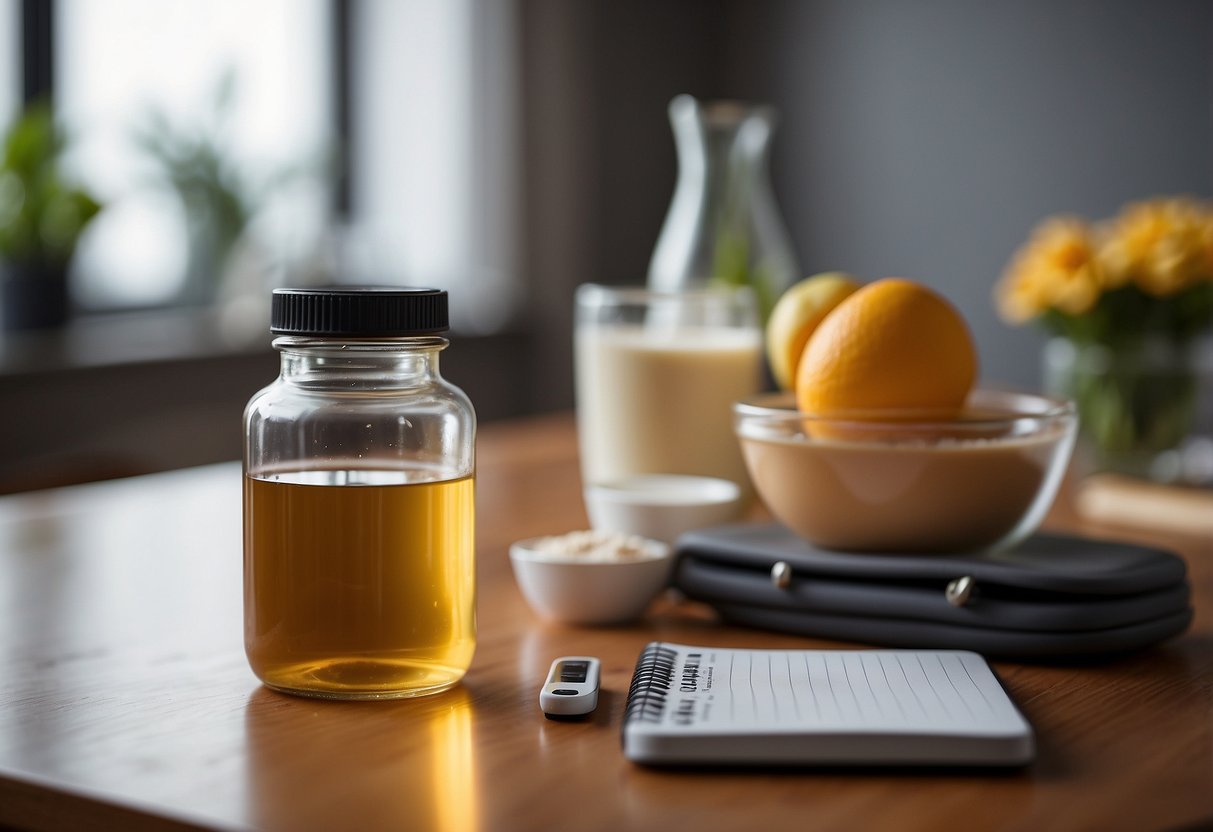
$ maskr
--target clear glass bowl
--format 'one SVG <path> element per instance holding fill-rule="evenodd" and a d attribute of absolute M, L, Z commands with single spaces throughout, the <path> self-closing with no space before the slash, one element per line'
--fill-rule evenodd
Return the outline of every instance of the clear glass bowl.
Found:
<path fill-rule="evenodd" d="M 1037 395 L 995 390 L 977 390 L 957 419 L 922 418 L 913 412 L 883 413 L 878 420 L 863 413 L 843 418 L 825 418 L 799 412 L 789 394 L 774 394 L 738 402 L 734 408 L 734 424 L 753 485 L 773 515 L 799 536 L 822 548 L 845 551 L 914 552 L 973 552 L 1010 548 L 1036 529 L 1053 502 L 1072 451 L 1077 428 L 1076 410 L 1072 402 Z"/>

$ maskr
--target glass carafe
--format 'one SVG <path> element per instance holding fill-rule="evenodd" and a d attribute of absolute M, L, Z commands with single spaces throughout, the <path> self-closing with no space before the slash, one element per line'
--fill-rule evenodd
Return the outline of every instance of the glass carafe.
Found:
<path fill-rule="evenodd" d="M 700 102 L 688 95 L 679 95 L 670 103 L 669 112 L 677 149 L 679 172 L 674 194 L 649 266 L 648 283 L 653 290 L 671 292 L 713 284 L 748 285 L 753 289 L 764 321 L 779 294 L 801 276 L 769 182 L 768 154 L 776 117 L 772 107 L 731 102 Z"/>

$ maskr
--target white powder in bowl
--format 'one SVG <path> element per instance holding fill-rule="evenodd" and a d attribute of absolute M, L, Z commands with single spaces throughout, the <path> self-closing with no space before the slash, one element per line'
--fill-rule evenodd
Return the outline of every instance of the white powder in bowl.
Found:
<path fill-rule="evenodd" d="M 669 548 L 663 543 L 633 534 L 587 530 L 570 532 L 564 535 L 539 538 L 529 547 L 536 553 L 552 559 L 599 562 L 628 561 L 664 557 Z"/>

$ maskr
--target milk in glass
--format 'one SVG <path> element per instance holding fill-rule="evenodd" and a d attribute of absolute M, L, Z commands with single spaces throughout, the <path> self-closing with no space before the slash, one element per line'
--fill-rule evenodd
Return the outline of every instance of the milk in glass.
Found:
<path fill-rule="evenodd" d="M 583 479 L 587 484 L 607 482 L 636 474 L 654 473 L 704 475 L 725 478 L 749 488 L 742 455 L 732 427 L 732 404 L 757 392 L 761 383 L 761 335 L 757 326 L 743 317 L 741 326 L 684 323 L 685 316 L 663 320 L 651 318 L 641 323 L 579 323 L 575 339 L 577 407 Z"/>

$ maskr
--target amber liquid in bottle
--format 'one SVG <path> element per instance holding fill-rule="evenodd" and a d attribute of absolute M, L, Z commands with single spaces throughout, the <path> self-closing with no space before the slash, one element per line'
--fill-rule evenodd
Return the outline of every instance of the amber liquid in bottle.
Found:
<path fill-rule="evenodd" d="M 433 693 L 452 686 L 466 673 L 475 647 L 474 478 L 435 479 L 434 471 L 347 471 L 343 469 L 244 477 L 245 641 L 250 664 L 265 685 L 288 692 L 336 698 L 390 698 Z"/>

